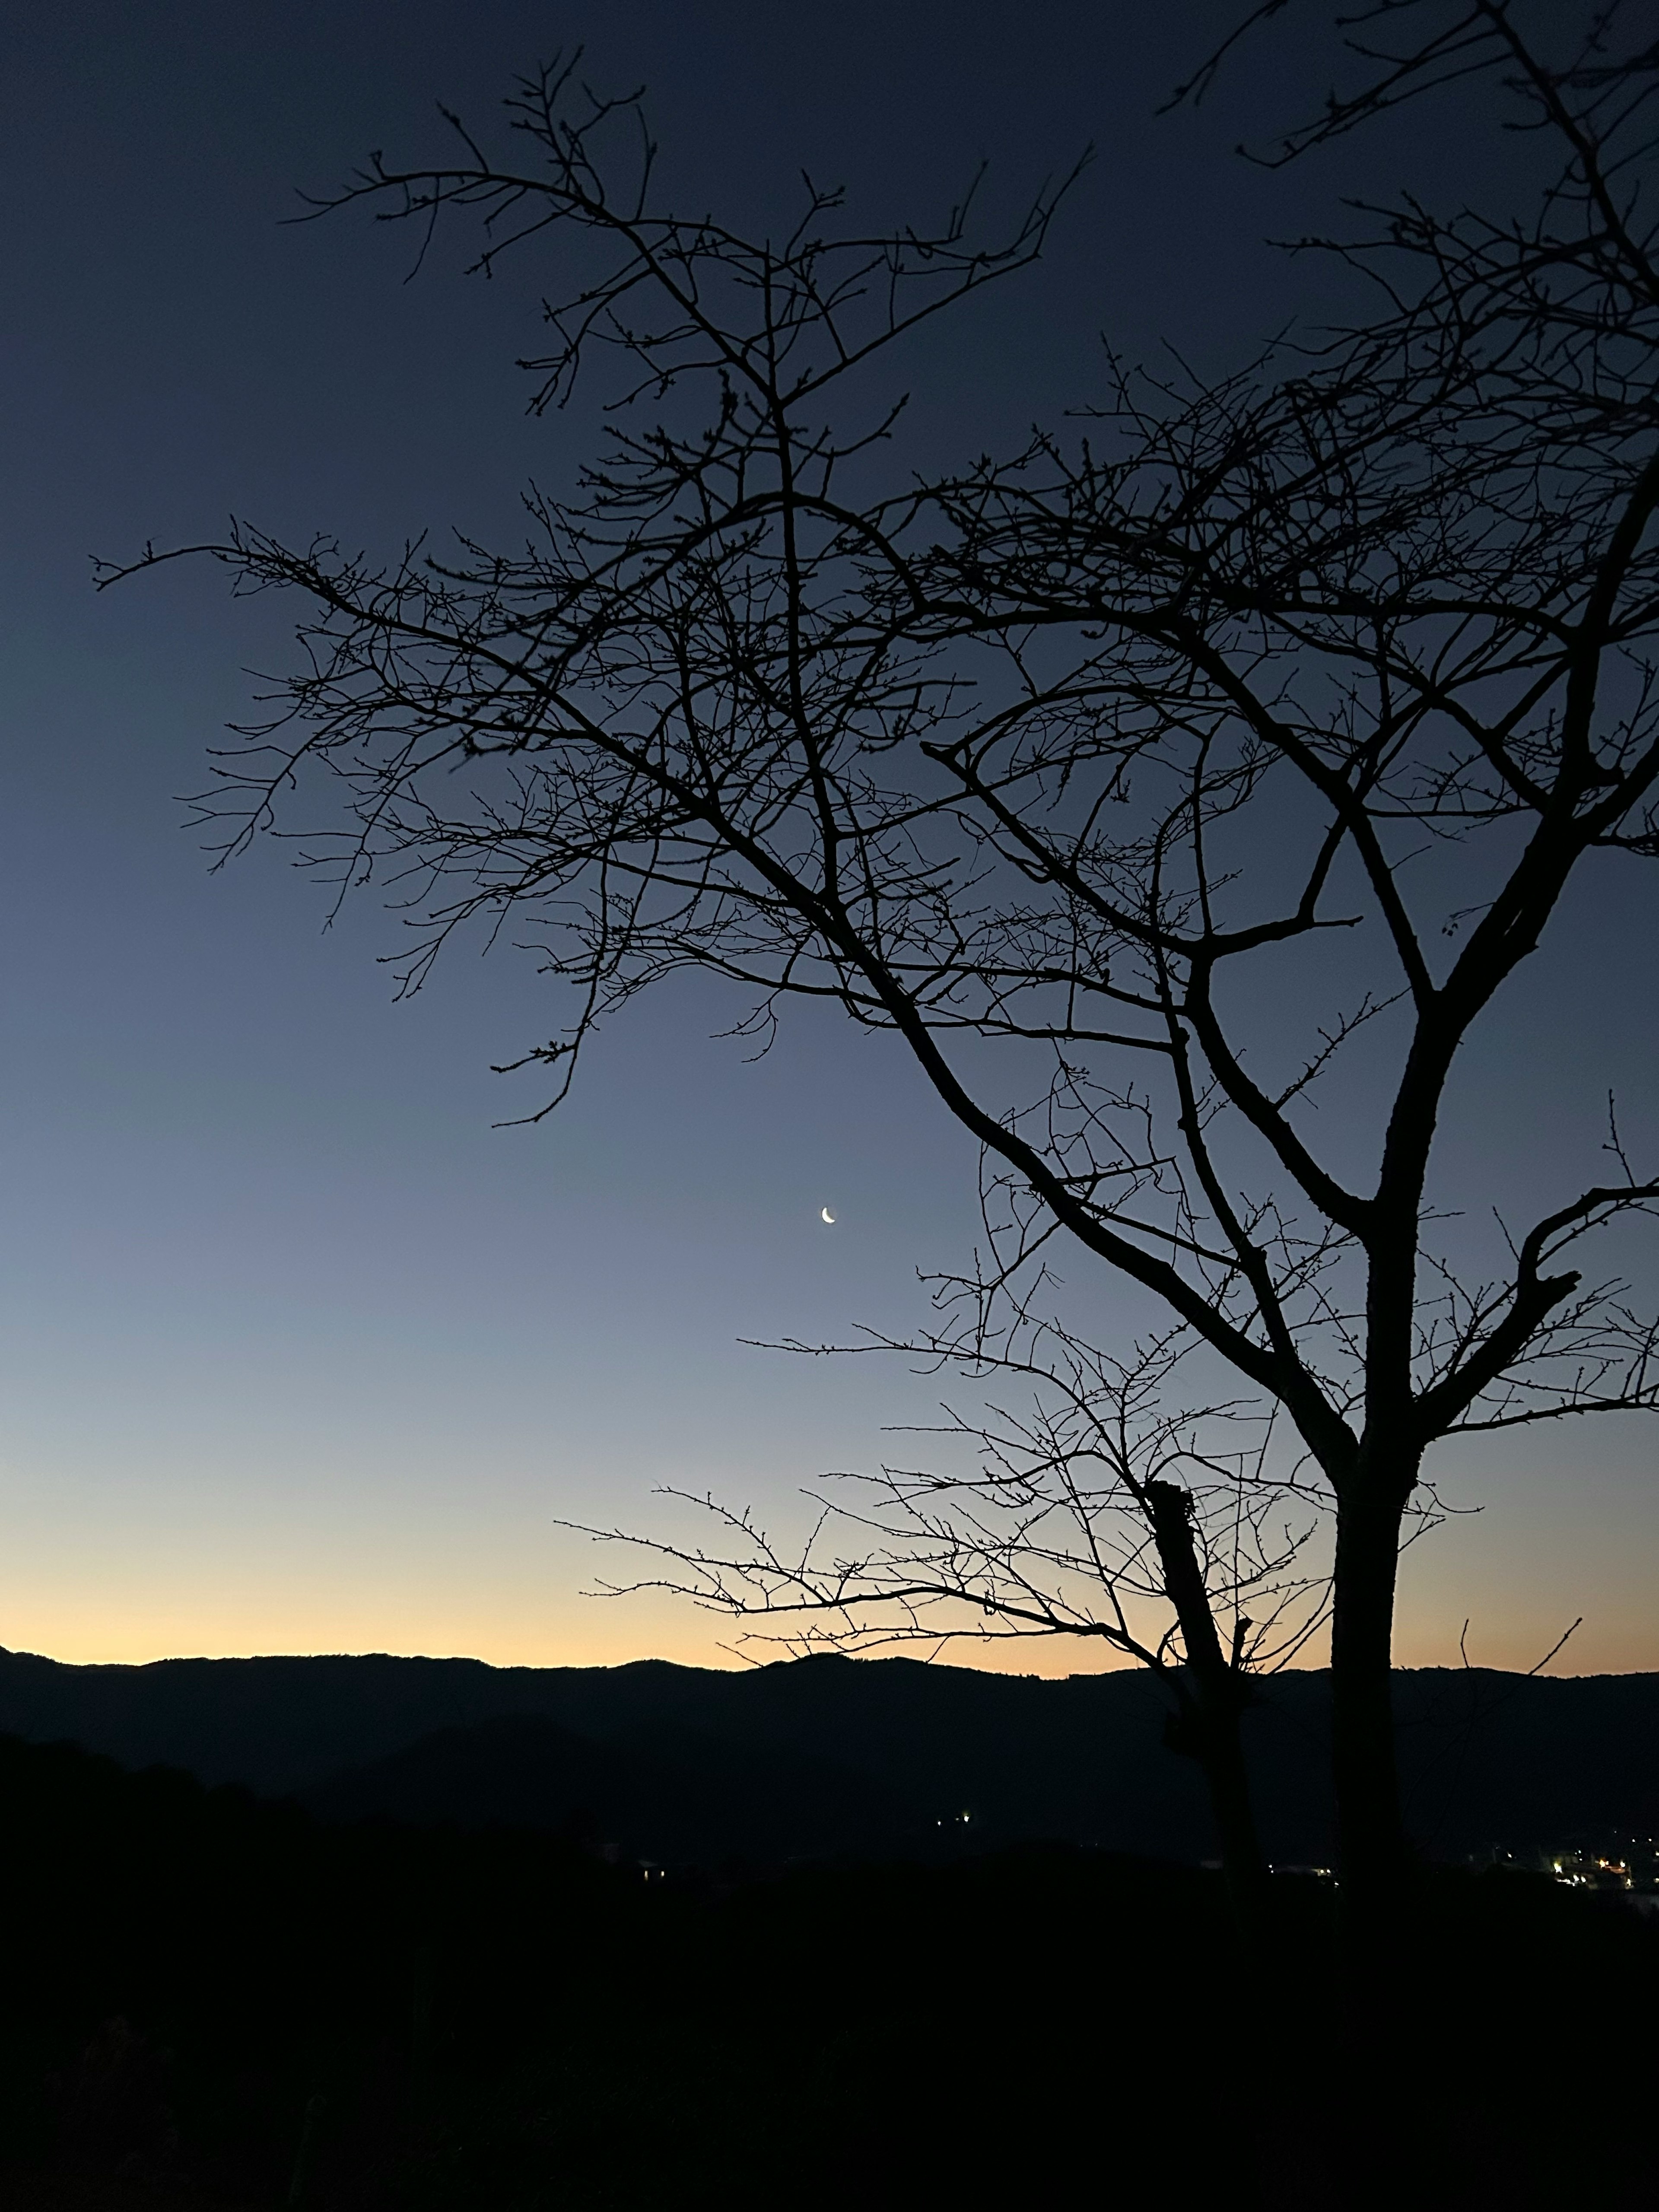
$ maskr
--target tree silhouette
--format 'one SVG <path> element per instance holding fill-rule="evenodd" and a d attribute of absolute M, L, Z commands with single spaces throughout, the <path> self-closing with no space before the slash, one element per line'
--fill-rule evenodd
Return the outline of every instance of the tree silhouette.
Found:
<path fill-rule="evenodd" d="M 304 650 L 271 717 L 222 757 L 202 813 L 229 854 L 274 825 L 296 777 L 326 769 L 344 810 L 306 852 L 349 889 L 388 877 L 411 928 L 407 988 L 465 926 L 512 927 L 574 991 L 571 1024 L 520 1061 L 549 1068 L 556 1103 L 596 1024 L 653 982 L 696 967 L 749 990 L 757 1037 L 803 996 L 894 1036 L 983 1152 L 1028 1251 L 1056 1238 L 1140 1287 L 1206 1360 L 1279 1414 L 1334 1513 L 1334 1753 L 1347 1896 L 1384 1899 L 1403 1862 L 1389 1708 L 1390 1638 L 1401 1526 L 1447 1437 L 1656 1403 L 1655 1325 L 1568 1251 L 1659 1196 L 1609 1127 L 1607 1170 L 1566 1182 L 1540 1160 L 1540 1208 L 1486 1267 L 1429 1200 L 1437 1132 L 1459 1055 L 1536 948 L 1576 876 L 1656 853 L 1659 270 L 1644 202 L 1655 55 L 1616 46 L 1617 14 L 1552 13 L 1529 44 L 1505 0 L 1382 0 L 1348 29 L 1358 85 L 1266 157 L 1284 160 L 1453 82 L 1530 127 L 1554 164 L 1520 214 L 1437 216 L 1408 198 L 1328 252 L 1374 285 L 1372 312 L 1208 383 L 1115 369 L 1108 403 L 1075 428 L 927 482 L 892 467 L 901 410 L 867 387 L 907 334 L 1036 256 L 1058 197 L 1046 192 L 1009 240 L 978 246 L 963 210 L 935 234 L 865 235 L 818 190 L 781 245 L 660 210 L 638 103 L 593 100 L 563 66 L 525 83 L 511 106 L 522 164 L 490 155 L 459 125 L 453 166 L 400 172 L 378 159 L 331 202 L 430 228 L 454 211 L 482 221 L 484 270 L 511 252 L 569 246 L 579 274 L 551 304 L 533 405 L 562 404 L 586 372 L 605 377 L 609 430 L 568 501 L 532 493 L 520 548 L 411 546 L 391 565 L 239 527 L 212 551 L 246 587 L 297 590 Z M 1316 1143 L 1311 1097 L 1350 1080 L 1333 1150 Z"/>
<path fill-rule="evenodd" d="M 936 1428 L 911 1431 L 957 1459 L 825 1476 L 804 1540 L 786 1546 L 748 1510 L 665 1486 L 714 1522 L 714 1534 L 698 1543 L 571 1523 L 593 1537 L 653 1554 L 653 1568 L 635 1580 L 601 1585 L 606 1595 L 663 1589 L 744 1623 L 744 1642 L 861 1651 L 920 1643 L 934 1653 L 957 1640 L 1079 1639 L 1149 1668 L 1170 1697 L 1165 1741 L 1201 1765 L 1238 1923 L 1254 1925 L 1262 1866 L 1240 1729 L 1255 1675 L 1281 1668 L 1302 1652 L 1326 1620 L 1329 1577 L 1305 1548 L 1324 1501 L 1267 1466 L 1273 1421 L 1236 1402 L 1195 1402 L 1180 1393 L 1178 1374 L 1192 1343 L 1178 1328 L 1114 1356 L 982 1279 L 943 1279 L 934 1288 L 939 1323 L 908 1341 L 865 1332 L 847 1346 L 786 1346 L 800 1353 L 895 1353 L 994 1392 L 971 1419 L 951 1407 Z"/>

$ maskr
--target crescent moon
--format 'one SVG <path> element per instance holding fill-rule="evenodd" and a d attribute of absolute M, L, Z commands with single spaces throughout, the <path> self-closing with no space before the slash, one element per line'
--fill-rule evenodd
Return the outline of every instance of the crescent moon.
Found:
<path fill-rule="evenodd" d="M 827 1224 L 834 1224 L 836 1217 L 826 1206 L 821 1209 L 821 1218 Z"/>

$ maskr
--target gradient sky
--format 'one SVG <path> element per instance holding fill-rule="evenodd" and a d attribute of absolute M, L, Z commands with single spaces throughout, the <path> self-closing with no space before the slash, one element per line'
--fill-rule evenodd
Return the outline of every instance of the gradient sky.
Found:
<path fill-rule="evenodd" d="M 550 1664 L 658 1655 L 725 1663 L 730 1626 L 668 1603 L 582 1599 L 594 1562 L 559 1516 L 650 1524 L 653 1482 L 708 1488 L 784 1519 L 803 1480 L 879 1458 L 883 1423 L 927 1417 L 934 1387 L 870 1364 L 805 1363 L 744 1348 L 739 1339 L 915 1322 L 915 1269 L 959 1261 L 973 1232 L 974 1155 L 892 1048 L 799 1015 L 763 1066 L 710 1036 L 735 1010 L 707 984 L 651 996 L 601 1039 L 568 1107 L 538 1131 L 490 1127 L 535 1100 L 488 1071 L 555 1025 L 525 962 L 453 958 L 416 1003 L 396 1007 L 382 967 L 392 927 L 366 905 L 325 934 L 320 896 L 270 849 L 216 877 L 179 823 L 210 744 L 285 651 L 279 606 L 228 603 L 219 571 L 179 568 L 94 599 L 87 556 L 215 534 L 232 511 L 294 537 L 320 529 L 383 548 L 427 526 L 500 531 L 528 473 L 556 485 L 580 448 L 586 417 L 527 422 L 513 356 L 533 339 L 533 288 L 460 281 L 461 239 L 408 285 L 409 239 L 353 220 L 284 228 L 295 187 L 326 188 L 373 147 L 413 159 L 440 147 L 434 100 L 487 118 L 515 70 L 579 41 L 601 86 L 647 82 L 667 171 L 685 198 L 775 225 L 800 167 L 849 182 L 873 222 L 934 216 L 985 155 L 1008 204 L 1093 141 L 1099 151 L 1042 268 L 984 304 L 918 365 L 918 438 L 951 453 L 997 446 L 1097 389 L 1098 332 L 1139 355 L 1166 336 L 1205 364 L 1229 363 L 1310 298 L 1306 278 L 1259 242 L 1319 221 L 1332 187 L 1478 189 L 1495 154 L 1443 111 L 1285 177 L 1245 168 L 1227 149 L 1303 106 L 1323 63 L 1292 23 L 1195 115 L 1153 112 L 1228 8 L 854 0 L 822 11 L 713 1 L 239 0 L 239 5 L 63 2 L 13 12 L 3 36 L 7 236 L 0 345 L 9 458 L 4 480 L 0 900 L 0 1643 L 78 1660 L 373 1648 Z M 1558 1671 L 1659 1667 L 1656 1430 L 1631 1421 L 1480 1442 L 1447 1465 L 1462 1518 L 1408 1555 L 1398 1650 L 1407 1663 L 1474 1660 L 1528 1666 L 1583 1613 Z M 1498 1022 L 1468 1072 L 1448 1164 L 1480 1161 L 1498 1198 L 1595 1149 L 1607 1085 L 1619 1085 L 1630 1137 L 1656 1136 L 1652 894 L 1620 877 L 1581 899 L 1535 971 L 1531 1006 Z M 1049 1673 L 1081 1663 L 1065 1646 L 1024 1646 L 1006 1658 Z"/>

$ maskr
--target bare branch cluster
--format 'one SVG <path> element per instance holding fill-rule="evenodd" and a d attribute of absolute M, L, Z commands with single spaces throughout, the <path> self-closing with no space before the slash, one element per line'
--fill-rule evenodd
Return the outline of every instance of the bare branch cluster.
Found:
<path fill-rule="evenodd" d="M 1188 1662 L 1182 1621 L 1171 1615 L 1154 1513 L 1163 1492 L 1178 1491 L 1210 1613 L 1231 1623 L 1229 1664 L 1236 1674 L 1273 1672 L 1300 1653 L 1328 1618 L 1328 1573 L 1310 1561 L 1306 1541 L 1324 1511 L 1322 1494 L 1270 1466 L 1273 1417 L 1237 1402 L 1178 1402 L 1173 1379 L 1190 1342 L 1168 1334 L 1117 1358 L 1079 1340 L 1054 1322 L 1003 1325 L 994 1340 L 952 1320 L 909 1341 L 862 1333 L 849 1344 L 782 1346 L 800 1354 L 895 1354 L 1005 1393 L 971 1419 L 946 1406 L 937 1425 L 907 1432 L 931 1439 L 928 1464 L 830 1475 L 816 1493 L 807 1534 L 787 1552 L 751 1512 L 670 1489 L 714 1517 L 714 1541 L 674 1547 L 655 1535 L 645 1547 L 665 1565 L 642 1581 L 604 1585 L 608 1595 L 665 1588 L 745 1623 L 745 1643 L 855 1650 L 1036 1637 L 1082 1638 L 1169 1676 Z M 637 1534 L 587 1529 L 613 1543 L 639 1546 Z"/>

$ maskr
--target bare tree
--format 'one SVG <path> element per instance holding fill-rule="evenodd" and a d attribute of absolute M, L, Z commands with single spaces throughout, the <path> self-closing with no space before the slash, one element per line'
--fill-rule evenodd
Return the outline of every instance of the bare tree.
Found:
<path fill-rule="evenodd" d="M 970 1416 L 948 1404 L 938 1425 L 898 1431 L 929 1440 L 928 1462 L 824 1476 L 801 1540 L 785 1545 L 750 1509 L 665 1487 L 715 1522 L 708 1539 L 680 1543 L 616 1528 L 582 1532 L 652 1555 L 653 1565 L 638 1579 L 600 1585 L 611 1596 L 664 1589 L 745 1624 L 744 1642 L 863 1651 L 907 1644 L 1075 1640 L 1150 1668 L 1170 1696 L 1165 1741 L 1201 1766 L 1239 1924 L 1252 1925 L 1262 1866 L 1239 1723 L 1258 1677 L 1293 1661 L 1328 1618 L 1328 1574 L 1308 1542 L 1323 1516 L 1323 1497 L 1271 1465 L 1273 1413 L 1245 1401 L 1192 1400 L 1181 1394 L 1179 1371 L 1194 1348 L 1190 1332 L 1172 1328 L 1117 1357 L 1082 1340 L 1033 1304 L 1034 1288 L 1006 1300 L 1006 1281 L 942 1278 L 934 1285 L 938 1324 L 908 1341 L 864 1330 L 849 1344 L 781 1346 L 813 1356 L 896 1355 L 990 1393 Z"/>
<path fill-rule="evenodd" d="M 524 86 L 512 109 L 523 162 L 495 157 L 460 129 L 453 165 L 405 172 L 375 162 L 336 199 L 419 228 L 469 210 L 486 230 L 481 260 L 580 240 L 581 274 L 550 307 L 536 406 L 609 365 L 610 432 L 568 502 L 532 494 L 520 548 L 412 546 L 389 565 L 240 528 L 210 550 L 246 587 L 297 591 L 304 652 L 267 723 L 243 732 L 202 810 L 231 853 L 272 825 L 296 778 L 328 769 L 345 811 L 306 851 L 349 887 L 388 878 L 411 926 L 408 988 L 466 925 L 512 926 L 575 991 L 571 1026 L 532 1052 L 562 1092 L 579 1049 L 606 1012 L 681 968 L 702 968 L 749 990 L 761 1036 L 793 998 L 821 998 L 896 1039 L 1046 1229 L 1133 1283 L 1283 1419 L 1332 1502 L 1335 1771 L 1347 1897 L 1384 1900 L 1403 1861 L 1389 1705 L 1391 1628 L 1401 1528 L 1436 1445 L 1462 1432 L 1656 1404 L 1655 1325 L 1567 1254 L 1659 1196 L 1609 1131 L 1609 1168 L 1562 1182 L 1491 1258 L 1431 1206 L 1430 1171 L 1452 1070 L 1582 872 L 1654 856 L 1659 728 L 1651 650 L 1659 618 L 1659 265 L 1644 204 L 1654 57 L 1616 44 L 1617 14 L 1547 10 L 1532 42 L 1505 0 L 1380 0 L 1350 33 L 1364 81 L 1280 150 L 1287 156 L 1452 79 L 1532 127 L 1545 180 L 1528 210 L 1441 219 L 1413 200 L 1374 213 L 1372 238 L 1328 249 L 1375 287 L 1371 313 L 1209 385 L 1117 374 L 1110 403 L 1088 425 L 929 483 L 894 471 L 900 410 L 866 386 L 906 334 L 1037 253 L 1053 195 L 999 248 L 975 248 L 960 214 L 934 235 L 860 234 L 821 191 L 781 245 L 659 211 L 636 106 L 592 101 L 558 69 Z M 1311 1097 L 1352 1080 L 1333 1153 L 1316 1141 Z"/>

